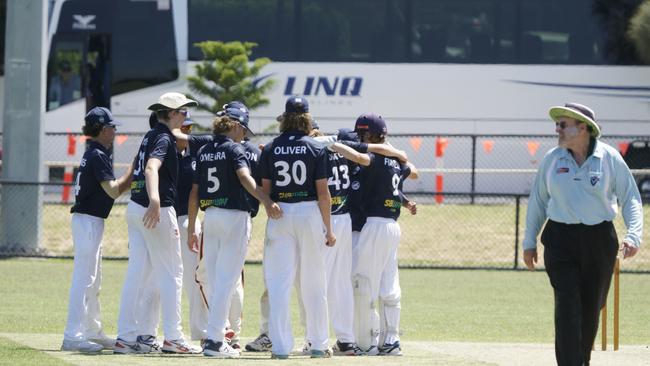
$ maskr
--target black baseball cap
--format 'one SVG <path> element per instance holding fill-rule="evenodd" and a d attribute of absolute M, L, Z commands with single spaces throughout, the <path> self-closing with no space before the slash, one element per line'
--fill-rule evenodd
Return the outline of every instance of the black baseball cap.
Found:
<path fill-rule="evenodd" d="M 304 98 L 299 96 L 292 96 L 287 99 L 285 106 L 285 113 L 309 113 L 309 105 L 308 100 Z"/>
<path fill-rule="evenodd" d="M 363 114 L 357 118 L 354 131 L 358 133 L 367 131 L 368 132 L 381 135 L 385 135 L 387 133 L 387 129 L 386 124 L 383 118 L 379 115 L 372 113 Z"/>
<path fill-rule="evenodd" d="M 85 125 L 90 126 L 100 124 L 104 126 L 118 126 L 123 124 L 115 120 L 114 119 L 110 110 L 104 107 L 94 107 L 86 114 L 85 118 Z"/>
<path fill-rule="evenodd" d="M 342 141 L 350 141 L 354 142 L 358 141 L 358 134 L 352 130 L 348 128 L 339 128 L 337 132 L 337 140 Z"/>
<path fill-rule="evenodd" d="M 239 101 L 235 100 L 227 103 L 223 105 L 222 110 L 223 111 L 224 111 L 230 108 L 235 108 L 239 109 L 245 114 L 246 118 L 246 123 L 248 123 L 249 119 L 249 110 L 247 106 L 243 103 Z M 216 114 L 219 115 L 219 112 Z"/>
<path fill-rule="evenodd" d="M 230 118 L 239 122 L 250 134 L 255 135 L 252 131 L 248 125 L 248 114 L 240 108 L 228 108 L 218 112 L 217 115 L 220 116 L 226 116 Z"/>

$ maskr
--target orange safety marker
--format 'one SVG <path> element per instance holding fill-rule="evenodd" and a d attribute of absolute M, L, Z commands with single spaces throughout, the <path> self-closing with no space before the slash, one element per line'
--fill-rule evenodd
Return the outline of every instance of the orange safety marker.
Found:
<path fill-rule="evenodd" d="M 63 182 L 67 184 L 63 186 L 62 195 L 61 199 L 64 203 L 68 203 L 70 198 L 70 192 L 71 186 L 66 183 L 73 183 L 73 172 L 74 168 L 67 165 L 64 169 Z M 76 138 L 72 133 L 68 133 L 67 137 L 68 141 L 67 154 L 69 156 L 74 156 L 76 152 Z"/>
<path fill-rule="evenodd" d="M 448 138 L 444 138 L 436 137 L 435 165 L 436 169 L 443 169 L 443 160 L 444 152 L 449 142 Z M 442 172 L 437 172 L 435 181 L 436 189 L 435 201 L 439 204 L 443 203 L 444 197 L 441 193 L 444 189 L 444 178 Z"/>

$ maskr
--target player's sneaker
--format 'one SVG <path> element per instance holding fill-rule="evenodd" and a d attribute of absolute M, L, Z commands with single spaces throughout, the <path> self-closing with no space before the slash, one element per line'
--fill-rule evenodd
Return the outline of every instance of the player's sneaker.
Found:
<path fill-rule="evenodd" d="M 163 344 L 162 351 L 164 353 L 191 354 L 196 354 L 201 353 L 201 348 L 193 345 L 188 342 L 185 339 L 181 338 L 176 340 L 167 340 L 166 338 Z"/>
<path fill-rule="evenodd" d="M 67 351 L 87 353 L 96 353 L 101 352 L 104 347 L 100 344 L 91 341 L 85 340 L 65 340 L 64 338 L 61 348 L 62 351 Z"/>
<path fill-rule="evenodd" d="M 272 343 L 270 339 L 266 333 L 262 333 L 254 340 L 245 345 L 245 350 L 253 352 L 264 352 L 271 351 Z"/>
<path fill-rule="evenodd" d="M 227 343 L 234 349 L 237 350 L 241 350 L 241 347 L 239 339 L 234 339 Z"/>
<path fill-rule="evenodd" d="M 395 343 L 386 343 L 380 347 L 379 348 L 380 355 L 391 356 L 401 356 L 403 355 L 401 349 L 400 342 L 398 341 L 393 342 Z"/>
<path fill-rule="evenodd" d="M 368 350 L 364 351 L 364 354 L 368 356 L 377 356 L 381 353 L 380 352 L 377 346 L 372 345 Z"/>
<path fill-rule="evenodd" d="M 102 345 L 103 348 L 108 350 L 112 350 L 114 347 L 116 340 L 116 339 L 108 337 L 103 332 L 99 332 L 96 336 L 88 337 L 88 341 Z"/>
<path fill-rule="evenodd" d="M 134 354 L 147 353 L 146 351 L 141 349 L 141 345 L 137 342 L 128 342 L 117 337 L 114 347 L 113 352 L 115 354 Z"/>
<path fill-rule="evenodd" d="M 140 345 L 140 350 L 144 353 L 162 353 L 162 349 L 160 344 L 157 341 L 156 337 L 152 335 L 142 335 L 138 336 L 136 342 Z"/>
<path fill-rule="evenodd" d="M 303 345 L 301 352 L 302 355 L 311 355 L 311 344 L 309 341 L 305 341 L 305 342 Z"/>
<path fill-rule="evenodd" d="M 358 356 L 366 354 L 358 347 L 356 343 L 352 342 L 341 342 L 337 341 L 333 348 L 334 355 L 341 356 Z"/>
<path fill-rule="evenodd" d="M 318 350 L 312 349 L 310 352 L 310 358 L 330 358 L 332 355 L 332 353 L 330 349 L 322 350 Z"/>
<path fill-rule="evenodd" d="M 204 346 L 203 355 L 220 358 L 236 358 L 240 357 L 240 353 L 225 342 L 215 342 L 209 339 L 205 341 Z"/>

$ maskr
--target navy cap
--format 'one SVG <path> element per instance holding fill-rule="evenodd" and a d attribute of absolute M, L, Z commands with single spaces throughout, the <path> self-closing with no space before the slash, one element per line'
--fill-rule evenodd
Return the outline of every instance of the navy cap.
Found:
<path fill-rule="evenodd" d="M 121 123 L 113 119 L 112 112 L 111 114 L 110 110 L 104 107 L 94 107 L 87 113 L 84 119 L 87 126 L 91 126 L 96 124 L 100 124 L 104 126 L 117 126 L 121 125 Z"/>
<path fill-rule="evenodd" d="M 306 98 L 296 96 L 292 96 L 287 99 L 285 106 L 285 113 L 305 113 L 309 112 L 309 104 Z"/>
<path fill-rule="evenodd" d="M 352 130 L 348 128 L 339 128 L 337 134 L 337 140 L 342 141 L 350 141 L 354 142 L 358 141 L 358 134 Z"/>
<path fill-rule="evenodd" d="M 239 109 L 245 116 L 245 122 L 248 123 L 249 119 L 249 110 L 246 106 L 246 105 L 239 101 L 231 101 L 231 102 L 224 104 L 222 108 L 222 111 L 217 112 L 217 116 L 224 115 L 225 115 L 225 112 L 224 111 L 231 108 Z M 224 113 L 220 114 L 222 112 L 224 112 Z"/>
<path fill-rule="evenodd" d="M 227 108 L 227 109 L 217 112 L 217 116 L 226 116 L 234 120 L 238 121 L 241 125 L 245 127 L 245 129 L 253 135 L 254 134 L 248 125 L 248 114 L 240 108 Z"/>
<path fill-rule="evenodd" d="M 366 131 L 371 133 L 383 135 L 387 133 L 387 129 L 386 124 L 383 118 L 379 115 L 372 113 L 367 114 L 363 114 L 356 120 L 354 132 Z"/>

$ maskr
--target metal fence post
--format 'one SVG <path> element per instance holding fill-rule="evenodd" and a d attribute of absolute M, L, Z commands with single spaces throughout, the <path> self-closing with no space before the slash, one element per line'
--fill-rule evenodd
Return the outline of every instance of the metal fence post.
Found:
<path fill-rule="evenodd" d="M 471 193 L 470 197 L 471 199 L 471 203 L 473 206 L 475 199 L 475 194 L 476 188 L 475 190 L 476 168 L 476 149 L 477 137 L 476 135 L 472 135 L 472 147 L 471 170 Z"/>
<path fill-rule="evenodd" d="M 520 211 L 520 200 L 521 196 L 517 195 L 515 199 L 516 199 L 515 218 L 515 233 L 514 256 L 514 260 L 513 269 L 517 269 L 518 267 L 518 256 L 519 233 Z"/>

